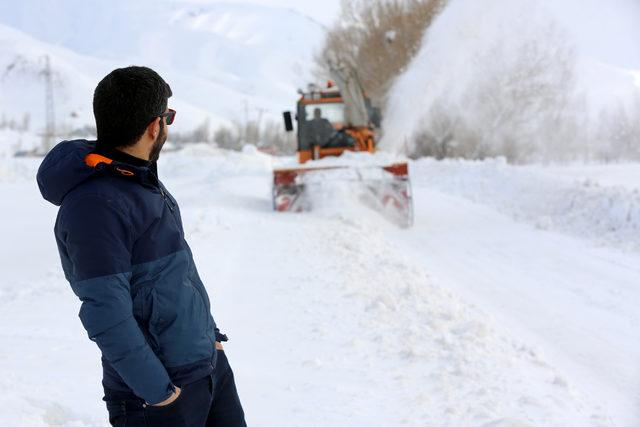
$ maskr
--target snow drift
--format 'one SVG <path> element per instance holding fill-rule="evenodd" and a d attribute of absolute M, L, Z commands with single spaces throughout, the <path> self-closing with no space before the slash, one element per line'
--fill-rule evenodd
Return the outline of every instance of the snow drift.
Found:
<path fill-rule="evenodd" d="M 618 179 L 611 179 L 615 168 L 613 164 L 596 175 L 597 166 L 575 165 L 573 173 L 569 173 L 566 167 L 524 166 L 511 166 L 503 159 L 479 161 L 422 159 L 412 164 L 415 185 L 426 185 L 448 194 L 455 194 L 479 203 L 488 205 L 517 220 L 529 223 L 540 229 L 561 231 L 572 235 L 591 239 L 601 244 L 613 245 L 626 250 L 640 250 L 640 170 L 638 164 L 619 165 Z M 609 176 L 609 182 L 603 183 L 602 176 Z"/>

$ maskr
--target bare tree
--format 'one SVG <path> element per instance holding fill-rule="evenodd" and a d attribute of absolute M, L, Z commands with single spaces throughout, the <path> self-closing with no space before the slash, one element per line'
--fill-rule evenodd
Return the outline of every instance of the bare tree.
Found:
<path fill-rule="evenodd" d="M 277 155 L 290 155 L 296 153 L 296 139 L 294 133 L 290 133 L 285 131 L 280 121 L 268 121 L 263 128 L 261 134 L 261 146 L 267 149 Z"/>
<path fill-rule="evenodd" d="M 427 116 L 428 121 L 421 130 L 414 137 L 416 148 L 410 153 L 412 157 L 416 158 L 421 157 L 433 157 L 440 159 L 452 156 L 457 145 L 457 141 L 455 139 L 459 118 L 450 112 L 452 110 L 446 107 L 444 102 L 437 102 L 432 105 Z"/>
<path fill-rule="evenodd" d="M 241 149 L 240 139 L 234 133 L 232 129 L 226 125 L 222 125 L 216 129 L 213 135 L 213 140 L 217 145 L 219 147 L 224 149 L 239 150 Z"/>
<path fill-rule="evenodd" d="M 263 126 L 259 126 L 256 121 L 251 121 L 244 123 L 238 121 L 233 123 L 232 127 L 224 125 L 217 128 L 213 134 L 213 140 L 220 148 L 232 150 L 241 150 L 244 145 L 255 145 L 260 149 L 267 152 L 278 155 L 289 155 L 295 153 L 295 135 L 284 131 L 282 125 L 279 121 L 271 120 L 266 120 Z"/>
<path fill-rule="evenodd" d="M 597 157 L 607 161 L 627 159 L 640 159 L 640 96 L 636 96 L 630 106 L 626 106 L 621 103 L 614 107 L 601 112 L 599 117 L 596 141 Z"/>
<path fill-rule="evenodd" d="M 211 140 L 210 125 L 210 121 L 207 117 L 202 123 L 193 130 L 190 136 L 192 141 L 197 142 L 210 142 Z"/>
<path fill-rule="evenodd" d="M 330 78 L 329 69 L 329 62 L 339 62 L 356 69 L 364 89 L 376 105 L 383 105 L 388 91 L 395 77 L 401 73 L 418 50 L 424 32 L 447 0 L 343 0 L 340 19 L 328 32 L 324 47 L 317 57 L 319 77 Z"/>
<path fill-rule="evenodd" d="M 520 162 L 551 159 L 563 160 L 575 157 L 579 153 L 577 136 L 580 118 L 576 116 L 580 109 L 574 93 L 574 70 L 575 54 L 561 32 L 552 24 L 548 24 L 543 37 L 535 32 L 524 33 L 518 40 L 509 44 L 502 38 L 473 55 L 469 65 L 473 70 L 473 80 L 461 83 L 459 98 L 451 99 L 448 93 L 434 101 L 426 112 L 414 137 L 411 155 L 416 156 L 427 154 L 438 158 L 455 156 L 476 159 L 498 156 L 504 156 L 511 162 Z"/>

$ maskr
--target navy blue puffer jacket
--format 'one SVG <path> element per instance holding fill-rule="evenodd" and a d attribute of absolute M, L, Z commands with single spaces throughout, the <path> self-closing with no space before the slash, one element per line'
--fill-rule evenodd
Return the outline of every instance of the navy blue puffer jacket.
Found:
<path fill-rule="evenodd" d="M 173 390 L 172 383 L 179 386 L 211 374 L 216 362 L 215 340 L 218 332 L 210 311 L 210 303 L 185 239 L 178 205 L 156 176 L 154 163 L 149 167 L 139 167 L 91 154 L 96 143 L 83 140 L 62 142 L 52 149 L 39 168 L 37 180 L 41 193 L 46 200 L 60 207 L 55 226 L 55 235 L 65 276 L 82 302 L 79 316 L 91 340 L 96 342 L 102 353 L 104 390 L 126 395 L 131 392 L 150 403 L 157 403 L 167 398 Z"/>

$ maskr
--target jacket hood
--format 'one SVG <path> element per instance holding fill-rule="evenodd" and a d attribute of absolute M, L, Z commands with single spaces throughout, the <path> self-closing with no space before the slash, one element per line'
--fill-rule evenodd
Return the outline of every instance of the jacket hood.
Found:
<path fill-rule="evenodd" d="M 84 160 L 87 155 L 94 150 L 96 141 L 78 140 L 60 142 L 46 155 L 38 170 L 37 177 L 37 182 L 41 193 L 44 199 L 59 207 L 65 196 L 73 189 L 96 174 L 99 171 L 87 165 Z"/>

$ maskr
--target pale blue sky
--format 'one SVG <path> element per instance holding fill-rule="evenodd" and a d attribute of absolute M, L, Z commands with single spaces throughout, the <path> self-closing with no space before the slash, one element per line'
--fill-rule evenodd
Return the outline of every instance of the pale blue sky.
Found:
<path fill-rule="evenodd" d="M 341 0 L 259 0 L 220 0 L 220 2 L 235 3 L 252 3 L 266 5 L 288 7 L 303 13 L 326 25 L 330 25 L 338 14 L 340 7 Z M 218 0 L 193 0 L 196 1 L 212 3 Z"/>
<path fill-rule="evenodd" d="M 555 11 L 559 20 L 575 38 L 582 53 L 607 64 L 625 68 L 640 69 L 640 0 L 560 0 L 549 0 L 547 3 L 550 8 Z"/>
<path fill-rule="evenodd" d="M 560 22 L 574 37 L 582 54 L 615 66 L 626 68 L 640 69 L 640 0 L 553 0 L 546 2 L 556 14 Z M 326 25 L 330 25 L 339 14 L 341 0 L 229 0 L 233 2 L 247 2 L 285 6 L 302 12 L 312 17 Z"/>

